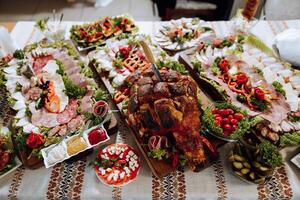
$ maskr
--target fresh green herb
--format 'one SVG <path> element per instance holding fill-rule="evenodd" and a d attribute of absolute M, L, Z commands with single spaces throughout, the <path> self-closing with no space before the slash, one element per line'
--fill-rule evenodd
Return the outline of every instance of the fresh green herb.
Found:
<path fill-rule="evenodd" d="M 49 18 L 49 17 L 41 19 L 40 19 L 36 21 L 35 27 L 36 27 L 42 31 L 44 31 L 46 28 Z"/>
<path fill-rule="evenodd" d="M 295 132 L 293 133 L 287 133 L 283 134 L 280 138 L 280 146 L 284 146 L 283 147 L 287 146 L 296 145 L 300 143 L 300 132 Z"/>
<path fill-rule="evenodd" d="M 41 148 L 37 148 L 39 149 L 33 149 L 31 152 L 31 154 L 41 160 L 42 159 L 43 159 L 42 153 L 41 152 Z"/>
<path fill-rule="evenodd" d="M 24 51 L 26 52 L 30 52 L 38 47 L 38 43 L 32 43 L 32 44 L 25 46 Z"/>
<path fill-rule="evenodd" d="M 117 40 L 121 40 L 126 39 L 130 37 L 130 34 L 126 33 L 121 33 L 115 37 Z"/>
<path fill-rule="evenodd" d="M 44 134 L 48 133 L 51 129 L 52 128 L 44 127 L 40 127 L 40 132 Z"/>
<path fill-rule="evenodd" d="M 27 149 L 27 147 L 26 140 L 23 134 L 18 133 L 15 139 L 15 142 L 16 146 L 15 146 L 17 151 L 22 152 L 22 151 L 26 151 Z"/>
<path fill-rule="evenodd" d="M 179 164 L 182 168 L 183 167 L 186 165 L 186 159 L 184 155 L 185 154 L 180 154 L 179 157 Z"/>
<path fill-rule="evenodd" d="M 133 46 L 138 47 L 140 46 L 140 41 L 134 38 L 129 38 L 127 43 L 129 46 Z"/>
<path fill-rule="evenodd" d="M 72 82 L 68 76 L 63 76 L 63 80 L 66 90 L 67 91 L 65 91 L 68 96 L 74 97 L 78 97 L 83 95 L 88 91 L 85 88 L 78 86 Z"/>
<path fill-rule="evenodd" d="M 251 99 L 251 103 L 256 106 L 258 106 L 258 109 L 261 111 L 263 111 L 267 109 L 268 107 L 268 105 L 266 101 L 264 100 L 260 100 L 253 97 Z"/>
<path fill-rule="evenodd" d="M 211 72 L 212 70 L 213 74 L 218 75 L 221 73 L 219 66 L 220 60 L 221 62 L 221 57 L 217 57 L 217 59 L 216 57 L 211 67 Z"/>
<path fill-rule="evenodd" d="M 22 91 L 22 85 L 18 82 L 16 82 L 16 91 Z"/>
<path fill-rule="evenodd" d="M 112 167 L 114 163 L 107 159 L 102 158 L 100 159 L 96 159 L 94 165 L 101 167 L 105 168 L 103 169 L 110 168 Z"/>
<path fill-rule="evenodd" d="M 184 37 L 176 36 L 174 39 L 174 41 L 179 42 L 177 43 L 182 44 L 188 40 Z"/>
<path fill-rule="evenodd" d="M 242 35 L 238 35 L 237 37 L 237 41 L 238 43 L 242 43 L 245 39 L 246 38 Z"/>
<path fill-rule="evenodd" d="M 203 115 L 202 116 L 202 124 L 209 130 L 215 133 L 215 134 L 222 135 L 223 135 L 223 131 L 221 127 L 217 126 L 216 126 L 215 122 L 215 118 L 213 114 L 212 113 L 210 108 L 206 108 L 204 111 Z"/>
<path fill-rule="evenodd" d="M 246 97 L 244 95 L 238 94 L 236 97 L 237 100 L 242 103 L 246 102 Z"/>
<path fill-rule="evenodd" d="M 97 125 L 101 123 L 103 120 L 103 118 L 96 116 L 91 113 L 87 113 L 89 112 L 85 113 L 84 115 L 87 120 L 91 120 L 93 124 L 93 125 Z"/>
<path fill-rule="evenodd" d="M 244 51 L 243 46 L 240 44 L 236 44 L 236 51 L 234 52 L 239 53 L 243 53 Z"/>
<path fill-rule="evenodd" d="M 160 55 L 162 59 L 166 59 L 167 57 L 167 53 L 165 51 L 161 51 L 160 54 Z"/>
<path fill-rule="evenodd" d="M 24 59 L 24 51 L 20 49 L 16 50 L 13 54 L 13 57 L 19 59 Z"/>
<path fill-rule="evenodd" d="M 263 74 L 262 70 L 257 67 L 254 66 L 254 67 L 256 71 L 256 73 L 257 73 L 262 76 L 263 76 Z"/>
<path fill-rule="evenodd" d="M 158 60 L 156 63 L 157 66 L 159 70 L 160 69 L 164 67 L 165 67 L 172 70 L 176 71 L 184 75 L 188 74 L 188 72 L 185 68 L 183 64 L 179 63 L 178 61 L 170 60 L 165 60 L 167 61 L 162 60 Z"/>
<path fill-rule="evenodd" d="M 283 88 L 282 84 L 277 81 L 274 81 L 272 84 L 272 85 L 275 89 L 276 91 L 280 93 L 284 96 L 286 96 L 286 93 L 284 89 Z"/>
<path fill-rule="evenodd" d="M 80 72 L 86 76 L 86 77 L 91 78 L 93 77 L 93 73 L 91 69 L 89 67 L 86 67 L 82 68 Z"/>
<path fill-rule="evenodd" d="M 10 96 L 7 98 L 7 99 L 9 106 L 12 107 L 15 105 L 16 101 L 15 99 Z"/>
<path fill-rule="evenodd" d="M 259 148 L 260 153 L 262 156 L 263 161 L 268 165 L 273 167 L 277 167 L 281 165 L 282 165 L 283 162 L 282 157 L 277 147 L 268 141 L 264 141 L 258 145 L 257 146 L 258 150 Z"/>
<path fill-rule="evenodd" d="M 120 59 L 116 59 L 113 61 L 113 65 L 117 68 L 122 68 L 123 64 L 122 66 L 122 60 Z"/>
<path fill-rule="evenodd" d="M 201 62 L 197 61 L 192 61 L 192 65 L 193 65 L 195 71 L 199 73 L 203 71 L 202 67 Z"/>
<path fill-rule="evenodd" d="M 26 107 L 25 112 L 26 116 L 31 117 L 32 115 L 32 114 L 28 107 Z"/>
<path fill-rule="evenodd" d="M 56 136 L 47 136 L 49 137 L 45 137 L 45 140 L 44 147 L 47 147 L 53 144 L 58 144 L 56 143 L 60 142 L 61 138 Z"/>
<path fill-rule="evenodd" d="M 59 60 L 56 59 L 56 64 L 57 64 L 59 68 L 56 72 L 62 76 L 64 76 L 65 75 L 63 63 Z"/>
<path fill-rule="evenodd" d="M 99 88 L 94 92 L 93 99 L 94 97 L 95 101 L 105 100 L 103 101 L 105 101 L 109 99 L 109 95 L 106 91 Z"/>
<path fill-rule="evenodd" d="M 153 150 L 148 152 L 148 157 L 150 157 L 160 160 L 164 159 L 162 158 L 167 155 L 167 151 L 164 149 L 156 149 L 158 150 Z"/>
<path fill-rule="evenodd" d="M 233 42 L 229 41 L 231 40 L 224 39 L 218 47 L 220 48 L 229 47 L 233 45 Z"/>
<path fill-rule="evenodd" d="M 39 97 L 35 104 L 35 108 L 37 109 L 41 109 L 44 105 L 44 97 L 40 97 L 40 99 Z"/>

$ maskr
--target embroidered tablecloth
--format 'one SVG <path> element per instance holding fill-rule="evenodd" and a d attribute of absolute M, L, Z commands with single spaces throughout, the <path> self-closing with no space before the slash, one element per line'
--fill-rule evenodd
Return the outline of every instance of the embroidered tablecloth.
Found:
<path fill-rule="evenodd" d="M 49 169 L 43 167 L 36 170 L 31 170 L 21 167 L 4 179 L 0 181 L 0 199 L 26 199 L 30 200 L 39 199 L 127 199 L 250 199 L 300 199 L 300 171 L 286 161 L 284 166 L 277 169 L 274 174 L 272 179 L 266 184 L 262 185 L 258 185 L 246 183 L 234 176 L 228 168 L 226 160 L 228 152 L 230 148 L 230 144 L 226 144 L 219 149 L 220 154 L 220 158 L 215 164 L 199 173 L 176 171 L 161 180 L 153 176 L 149 168 L 142 157 L 142 166 L 137 180 L 126 186 L 118 188 L 111 188 L 99 182 L 89 164 L 94 159 L 96 152 L 92 155 L 84 159 L 71 164 L 63 163 L 57 165 Z M 275 35 L 290 27 L 300 28 L 300 20 L 293 21 L 261 21 L 257 23 L 253 29 L 253 33 L 263 40 L 267 45 L 272 45 L 273 39 Z M 20 48 L 29 43 L 40 40 L 42 36 L 40 32 L 34 28 L 34 22 L 18 22 L 10 34 L 16 41 Z M 116 142 L 116 140 L 125 142 L 135 146 L 133 139 L 126 127 L 119 119 L 120 129 L 118 134 L 112 137 L 110 143 Z M 161 22 L 137 22 L 141 33 L 153 35 L 159 27 Z M 223 36 L 229 34 L 231 23 L 227 21 L 220 22 L 210 22 L 211 27 L 214 28 L 218 36 Z M 286 153 L 291 151 L 291 148 L 281 150 L 285 158 Z M 67 28 L 70 28 L 73 22 L 64 22 Z"/>

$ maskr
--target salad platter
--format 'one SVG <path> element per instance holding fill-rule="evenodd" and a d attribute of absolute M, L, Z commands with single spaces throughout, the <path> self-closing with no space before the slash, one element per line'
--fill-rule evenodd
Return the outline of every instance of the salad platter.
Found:
<path fill-rule="evenodd" d="M 161 26 L 161 27 L 156 34 L 155 37 L 156 42 L 164 49 L 170 51 L 181 51 L 195 46 L 199 41 L 203 41 L 214 38 L 215 36 L 213 29 L 208 26 L 208 23 L 198 18 L 182 18 L 177 20 L 172 20 Z"/>
<path fill-rule="evenodd" d="M 115 41 L 110 45 L 110 49 L 104 47 L 89 54 L 91 63 L 97 72 L 110 93 L 113 94 L 113 98 L 123 117 L 131 128 L 134 137 L 149 166 L 157 177 L 163 177 L 178 167 L 187 165 L 192 170 L 197 171 L 207 166 L 216 159 L 218 155 L 214 145 L 209 142 L 205 137 L 199 134 L 200 126 L 200 112 L 198 104 L 198 96 L 200 91 L 193 80 L 188 76 L 181 73 L 187 73 L 181 64 L 175 61 L 169 60 L 162 60 L 166 55 L 161 53 L 161 50 L 152 45 L 151 41 L 147 41 L 149 49 L 153 49 L 153 54 L 157 55 L 159 72 L 162 79 L 159 83 L 144 51 L 140 44 L 142 42 L 136 37 Z M 173 107 L 175 102 L 181 103 L 183 107 L 179 108 Z M 195 127 L 189 128 L 188 123 L 194 123 Z M 186 132 L 184 138 L 182 131 Z M 190 87 L 192 91 L 188 93 Z"/>
<path fill-rule="evenodd" d="M 126 37 L 126 35 L 135 33 L 139 30 L 131 17 L 124 15 L 119 16 L 111 17 L 105 17 L 96 22 L 80 25 L 73 25 L 70 31 L 71 35 L 70 38 L 75 43 L 79 51 L 87 50 L 93 48 L 97 46 L 105 44 L 106 40 L 113 37 Z"/>
<path fill-rule="evenodd" d="M 29 45 L 22 50 L 16 50 L 11 58 L 7 62 L 2 65 L 1 71 L 5 79 L 5 85 L 9 95 L 8 101 L 12 109 L 16 112 L 12 124 L 12 128 L 15 133 L 13 136 L 14 143 L 20 158 L 24 165 L 28 167 L 35 168 L 43 164 L 48 167 L 67 159 L 108 140 L 109 137 L 104 127 L 102 122 L 104 118 L 94 111 L 93 107 L 97 106 L 99 101 L 107 100 L 107 95 L 104 91 L 100 89 L 92 78 L 92 73 L 89 68 L 85 67 L 76 50 L 67 42 L 61 41 L 50 43 L 42 42 Z M 104 132 L 96 137 L 97 142 L 92 141 L 90 136 L 94 129 L 102 129 Z M 111 117 L 111 113 L 106 109 L 105 118 Z"/>

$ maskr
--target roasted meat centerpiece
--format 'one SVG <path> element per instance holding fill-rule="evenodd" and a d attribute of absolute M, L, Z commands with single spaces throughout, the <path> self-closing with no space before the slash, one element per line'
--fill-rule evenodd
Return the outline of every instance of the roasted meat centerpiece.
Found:
<path fill-rule="evenodd" d="M 150 145 L 150 150 L 169 146 L 168 142 L 175 143 L 176 151 L 181 152 L 184 156 L 188 166 L 193 170 L 197 170 L 198 166 L 203 164 L 206 160 L 203 144 L 204 140 L 207 146 L 212 147 L 205 138 L 201 136 L 199 132 L 201 124 L 199 119 L 200 113 L 197 98 L 197 86 L 194 80 L 175 71 L 162 68 L 160 71 L 162 81 L 159 81 L 152 69 L 148 69 L 142 72 L 137 72 L 126 79 L 132 85 L 128 104 L 127 117 L 128 123 L 134 128 L 138 130 L 140 138 L 148 138 Z M 160 137 L 160 139 L 153 142 L 153 137 Z M 177 165 L 178 159 L 173 160 L 173 165 Z M 161 138 L 165 138 L 168 140 L 161 143 Z"/>

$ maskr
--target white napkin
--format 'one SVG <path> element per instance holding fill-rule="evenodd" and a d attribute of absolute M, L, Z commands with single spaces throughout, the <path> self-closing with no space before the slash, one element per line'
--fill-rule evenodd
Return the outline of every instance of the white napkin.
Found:
<path fill-rule="evenodd" d="M 276 36 L 274 42 L 275 45 L 278 50 L 281 57 L 288 62 L 289 62 L 295 66 L 300 66 L 300 30 L 291 28 L 292 29 L 288 29 L 277 35 Z"/>
<path fill-rule="evenodd" d="M 7 29 L 3 27 L 0 27 L 0 58 L 1 58 L 9 54 L 12 54 L 17 48 L 17 46 L 15 42 L 14 42 Z"/>

